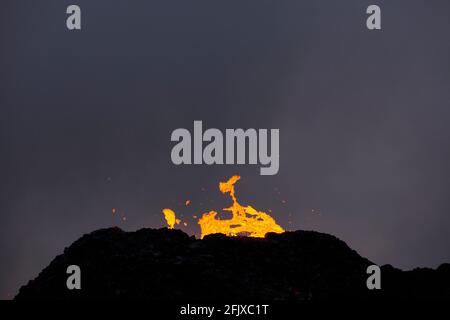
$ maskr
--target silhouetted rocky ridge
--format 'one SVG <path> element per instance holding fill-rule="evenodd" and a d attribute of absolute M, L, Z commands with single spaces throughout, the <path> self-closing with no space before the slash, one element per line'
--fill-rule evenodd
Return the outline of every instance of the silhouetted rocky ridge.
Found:
<path fill-rule="evenodd" d="M 220 234 L 210 235 L 200 240 L 179 230 L 157 229 L 142 229 L 135 232 L 125 232 L 118 228 L 110 228 L 96 231 L 83 236 L 52 261 L 37 277 L 21 288 L 15 299 L 141 299 L 191 301 L 299 300 L 349 299 L 356 300 L 379 299 L 437 299 L 450 297 L 450 264 L 444 264 L 435 270 L 426 268 L 404 271 L 386 265 L 381 268 L 381 290 L 368 290 L 366 283 L 368 276 L 366 269 L 372 262 L 362 257 L 335 236 L 311 231 L 301 231 L 267 234 L 265 238 L 229 237 Z M 66 272 L 68 265 L 78 265 L 81 270 L 81 290 L 68 290 L 66 286 L 68 276 Z"/>

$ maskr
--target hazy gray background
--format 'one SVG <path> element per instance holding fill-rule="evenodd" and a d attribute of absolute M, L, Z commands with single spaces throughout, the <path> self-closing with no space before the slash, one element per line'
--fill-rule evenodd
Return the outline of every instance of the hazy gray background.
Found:
<path fill-rule="evenodd" d="M 272 209 L 278 222 L 287 229 L 310 229 L 337 235 L 364 256 L 380 264 L 390 263 L 398 267 L 435 266 L 450 261 L 450 140 L 450 4 L 449 0 L 417 1 L 262 1 L 188 1 L 98 1 L 41 1 L 3 0 L 0 5 L 0 298 L 11 298 L 23 285 L 81 235 L 99 228 L 117 225 L 126 230 L 164 226 L 160 208 L 168 206 L 187 216 L 228 205 L 227 198 L 220 195 L 216 184 L 236 172 L 244 176 L 237 189 L 240 201 L 262 210 Z M 170 134 L 176 127 L 192 128 L 194 119 L 203 120 L 205 127 L 228 128 L 280 128 L 280 173 L 274 177 L 260 176 L 257 166 L 172 166 Z M 371 32 L 365 28 L 365 8 L 375 2 L 382 7 L 382 31 Z M 74 2 L 82 7 L 82 32 L 70 32 L 65 27 L 66 7 Z M 200 232 L 192 219 L 186 231 L 194 235 Z M 184 200 L 192 199 L 192 207 L 182 209 Z M 119 210 L 115 217 L 111 214 L 112 206 Z"/>

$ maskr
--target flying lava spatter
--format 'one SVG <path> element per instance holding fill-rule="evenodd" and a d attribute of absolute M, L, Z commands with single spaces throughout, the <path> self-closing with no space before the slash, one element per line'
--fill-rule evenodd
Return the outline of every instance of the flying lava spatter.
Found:
<path fill-rule="evenodd" d="M 236 200 L 234 184 L 240 179 L 240 176 L 236 175 L 231 177 L 228 181 L 219 183 L 219 188 L 222 193 L 229 193 L 233 202 L 231 206 L 222 210 L 231 212 L 232 216 L 230 219 L 217 219 L 218 212 L 212 211 L 203 214 L 198 223 L 201 229 L 201 238 L 209 234 L 220 233 L 230 236 L 245 235 L 251 237 L 264 237 L 269 232 L 281 233 L 285 231 L 269 214 L 255 209 L 251 205 L 243 206 Z M 173 228 L 175 224 L 181 222 L 176 217 L 174 211 L 166 208 L 163 212 L 169 228 Z"/>

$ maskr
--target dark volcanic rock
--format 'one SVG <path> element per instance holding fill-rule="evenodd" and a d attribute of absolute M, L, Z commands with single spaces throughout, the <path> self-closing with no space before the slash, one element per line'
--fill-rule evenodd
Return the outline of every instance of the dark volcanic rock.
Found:
<path fill-rule="evenodd" d="M 230 238 L 219 234 L 207 236 L 202 240 L 197 240 L 178 230 L 158 229 L 144 229 L 134 232 L 125 232 L 117 228 L 96 231 L 77 240 L 59 256 L 33 280 L 20 289 L 16 299 L 93 299 L 116 298 L 174 300 L 224 300 L 325 299 L 414 298 L 436 298 L 449 297 L 450 265 L 443 265 L 436 270 L 420 269 L 404 272 L 389 266 L 382 267 L 382 290 L 369 291 L 366 286 L 366 268 L 372 263 L 352 250 L 342 241 L 330 235 L 308 231 L 287 232 L 282 234 L 268 234 L 264 239 L 241 237 Z M 66 289 L 67 267 L 73 264 L 81 268 L 82 290 L 70 290 Z"/>

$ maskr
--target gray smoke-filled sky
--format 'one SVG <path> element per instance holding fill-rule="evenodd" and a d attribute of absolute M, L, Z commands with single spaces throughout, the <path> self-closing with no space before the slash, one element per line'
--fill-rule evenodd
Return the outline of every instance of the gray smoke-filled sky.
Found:
<path fill-rule="evenodd" d="M 190 216 L 229 205 L 228 198 L 220 194 L 217 183 L 238 172 L 243 178 L 237 183 L 237 199 L 260 210 L 271 209 L 278 222 L 288 230 L 305 229 L 334 234 L 371 261 L 407 269 L 419 266 L 435 267 L 450 260 L 450 25 L 448 0 L 375 1 L 382 9 L 382 31 L 368 31 L 365 10 L 373 1 L 299 1 L 250 0 L 236 1 L 136 1 L 114 0 L 40 1 L 6 0 L 0 3 L 0 298 L 12 298 L 22 286 L 81 235 L 102 227 L 118 226 L 126 230 L 164 226 L 161 208 L 171 207 L 190 224 L 182 230 L 199 235 L 199 228 Z M 170 162 L 171 132 L 178 127 L 192 130 L 194 120 L 202 120 L 205 128 L 280 128 L 280 172 L 274 176 L 259 176 L 259 166 L 175 166 Z M 82 31 L 71 32 L 66 29 L 66 6 L 75 3 L 82 8 Z M 193 203 L 187 208 L 182 204 L 189 198 Z"/>

